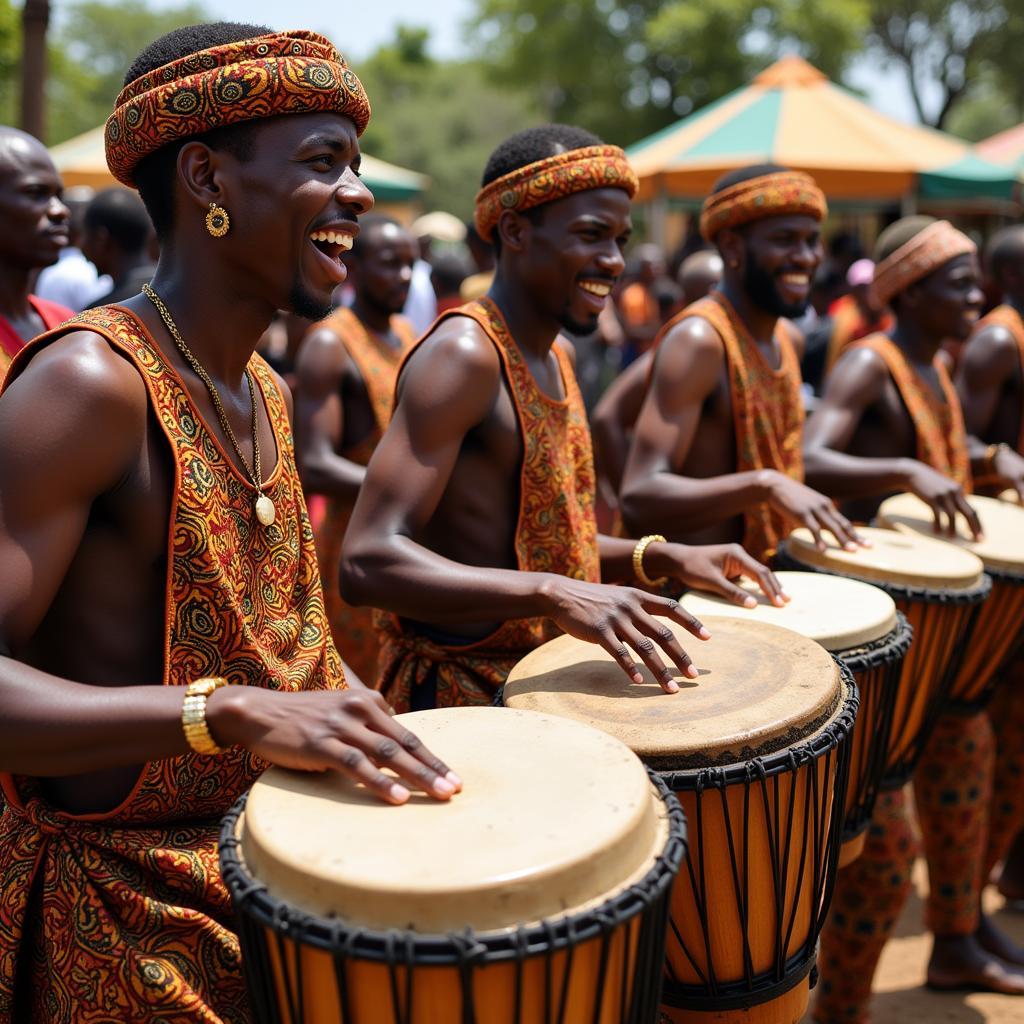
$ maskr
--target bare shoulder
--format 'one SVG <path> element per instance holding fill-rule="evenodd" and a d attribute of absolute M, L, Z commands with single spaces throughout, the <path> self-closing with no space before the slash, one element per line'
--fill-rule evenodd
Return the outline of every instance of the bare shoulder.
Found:
<path fill-rule="evenodd" d="M 296 370 L 300 379 L 307 378 L 312 376 L 322 380 L 326 376 L 336 381 L 343 374 L 350 358 L 342 338 L 334 328 L 326 325 L 320 325 L 311 329 L 303 339 L 296 360 Z"/>
<path fill-rule="evenodd" d="M 863 401 L 872 401 L 881 395 L 883 389 L 890 380 L 889 370 L 883 357 L 872 348 L 864 346 L 853 346 L 841 355 L 829 376 L 825 392 L 825 399 L 846 396 L 855 397 Z"/>
<path fill-rule="evenodd" d="M 711 381 L 716 381 L 725 363 L 725 347 L 720 334 L 710 322 L 699 316 L 688 316 L 671 326 L 662 337 L 654 356 L 653 380 L 659 386 L 666 384 L 676 386 L 688 381 L 694 384 L 693 375 L 710 385 Z"/>
<path fill-rule="evenodd" d="M 494 345 L 481 326 L 472 317 L 452 316 L 443 321 L 420 341 L 408 358 L 401 377 L 400 394 L 402 389 L 431 378 L 437 381 L 496 389 L 501 377 L 501 362 Z"/>
<path fill-rule="evenodd" d="M 964 358 L 971 356 L 976 359 L 997 358 L 1001 356 L 1016 355 L 1018 348 L 1017 342 L 1012 333 L 1005 325 L 997 322 L 983 325 L 973 333 L 964 348 Z"/>

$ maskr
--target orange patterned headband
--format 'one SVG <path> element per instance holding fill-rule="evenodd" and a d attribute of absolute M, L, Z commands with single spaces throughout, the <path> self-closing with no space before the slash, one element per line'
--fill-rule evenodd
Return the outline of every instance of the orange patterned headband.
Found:
<path fill-rule="evenodd" d="M 145 157 L 173 141 L 193 137 L 217 127 L 284 114 L 329 111 L 349 115 L 360 135 L 369 121 L 370 106 L 362 85 L 330 41 L 314 32 L 299 31 L 286 33 L 273 33 L 215 47 L 181 58 L 138 78 L 122 90 L 105 128 L 106 161 L 114 177 L 125 185 L 132 186 L 135 167 Z"/>
<path fill-rule="evenodd" d="M 929 225 L 876 265 L 871 291 L 873 302 L 879 307 L 884 307 L 897 295 L 956 257 L 977 252 L 977 247 L 971 239 L 943 219 Z"/>
<path fill-rule="evenodd" d="M 567 151 L 524 166 L 494 180 L 481 189 L 476 197 L 475 224 L 478 234 L 489 241 L 502 212 L 506 210 L 524 211 L 560 199 L 577 192 L 607 187 L 624 189 L 632 199 L 638 188 L 638 179 L 621 148 L 606 144 Z"/>
<path fill-rule="evenodd" d="M 791 215 L 808 215 L 823 221 L 828 211 L 825 195 L 811 176 L 803 172 L 781 171 L 745 180 L 707 197 L 703 205 L 700 225 L 701 235 L 711 243 L 722 230 L 771 217 Z"/>

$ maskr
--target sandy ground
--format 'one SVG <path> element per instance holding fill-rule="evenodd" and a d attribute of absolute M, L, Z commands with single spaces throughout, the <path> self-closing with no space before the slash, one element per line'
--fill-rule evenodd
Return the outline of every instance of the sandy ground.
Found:
<path fill-rule="evenodd" d="M 992 994 L 935 993 L 923 987 L 927 960 L 930 950 L 930 940 L 923 928 L 922 898 L 926 890 L 927 873 L 923 862 L 919 861 L 915 868 L 916 891 L 912 894 L 898 924 L 895 935 L 883 954 L 876 979 L 876 991 L 872 1007 L 872 1024 L 1024 1024 L 1024 997 L 1010 997 Z M 1002 898 L 991 885 L 985 893 L 985 908 L 994 915 L 996 923 L 1018 942 L 1024 943 L 1024 911 L 1006 909 Z"/>

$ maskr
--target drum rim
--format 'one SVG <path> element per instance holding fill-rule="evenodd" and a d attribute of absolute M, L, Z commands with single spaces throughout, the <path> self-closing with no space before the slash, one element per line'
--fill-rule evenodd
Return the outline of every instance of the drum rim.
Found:
<path fill-rule="evenodd" d="M 794 568 L 804 571 L 808 571 L 871 583 L 896 598 L 922 603 L 957 604 L 969 604 L 980 603 L 989 596 L 992 585 L 992 574 L 986 566 L 978 582 L 971 587 L 954 590 L 895 583 L 878 579 L 869 579 L 831 568 L 825 568 L 800 561 L 790 552 L 784 539 L 778 544 L 777 557 L 783 561 L 788 559 Z"/>
<path fill-rule="evenodd" d="M 772 778 L 787 771 L 804 766 L 823 754 L 849 741 L 859 709 L 860 695 L 852 669 L 837 655 L 829 652 L 840 674 L 840 690 L 836 706 L 823 722 L 818 724 L 813 733 L 790 745 L 762 754 L 752 751 L 749 757 L 723 764 L 714 764 L 691 767 L 665 765 L 669 758 L 636 755 L 665 782 L 673 792 L 701 791 L 710 788 L 723 788 L 753 780 Z"/>
<path fill-rule="evenodd" d="M 219 851 L 221 875 L 237 915 L 244 915 L 275 934 L 283 934 L 298 944 L 360 960 L 402 966 L 454 966 L 507 962 L 581 945 L 646 912 L 660 900 L 667 898 L 687 851 L 687 821 L 679 801 L 655 771 L 645 766 L 649 778 L 664 806 L 669 830 L 664 849 L 656 855 L 649 870 L 639 879 L 586 910 L 543 919 L 527 925 L 478 932 L 471 928 L 443 934 L 414 932 L 406 929 L 383 930 L 360 927 L 337 918 L 327 918 L 293 907 L 271 896 L 265 885 L 250 875 L 242 859 L 237 824 L 248 799 L 248 791 L 231 807 L 221 825 Z"/>
<path fill-rule="evenodd" d="M 855 674 L 904 659 L 910 648 L 913 638 L 913 629 L 902 612 L 896 609 L 897 624 L 889 633 L 870 642 L 845 649 L 832 652 Z"/>

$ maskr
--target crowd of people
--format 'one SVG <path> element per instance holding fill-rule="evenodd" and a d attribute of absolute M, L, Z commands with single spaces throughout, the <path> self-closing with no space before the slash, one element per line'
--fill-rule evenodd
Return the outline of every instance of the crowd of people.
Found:
<path fill-rule="evenodd" d="M 417 790 L 449 801 L 462 781 L 389 712 L 490 703 L 517 661 L 560 631 L 601 646 L 638 683 L 645 666 L 669 697 L 698 672 L 666 619 L 704 643 L 711 634 L 670 595 L 698 587 L 750 606 L 745 575 L 777 606 L 788 600 L 770 566 L 779 544 L 795 526 L 854 552 L 883 497 L 908 490 L 925 500 L 944 532 L 960 518 L 981 534 L 967 494 L 1024 488 L 1024 226 L 1009 226 L 990 239 L 983 262 L 975 242 L 944 219 L 905 217 L 882 231 L 869 260 L 850 234 L 823 241 L 828 199 L 809 175 L 766 163 L 726 173 L 704 201 L 696 232 L 673 257 L 631 239 L 636 178 L 624 153 L 581 128 L 550 124 L 519 131 L 496 148 L 483 171 L 472 224 L 432 214 L 410 226 L 378 213 L 357 169 L 370 106 L 355 74 L 324 37 L 221 23 L 182 28 L 154 42 L 132 64 L 106 130 L 108 164 L 121 185 L 89 197 L 67 196 L 43 144 L 15 128 L 0 127 L 0 736 L 0 1023 L 170 1019 L 214 1023 L 248 1021 L 238 943 L 216 861 L 217 821 L 268 764 L 347 774 L 395 805 Z M 981 913 L 981 891 L 1000 860 L 1007 894 L 1024 896 L 1024 858 L 1012 843 L 1024 822 L 1019 780 L 1024 699 L 1004 687 L 996 735 L 990 711 L 941 716 L 915 776 L 915 812 L 901 790 L 881 794 L 863 855 L 840 873 L 821 951 L 815 1019 L 823 1024 L 867 1021 L 874 968 L 906 898 L 920 831 L 929 865 L 930 985 L 1024 994 L 1024 954 Z M 997 305 L 986 309 L 983 271 Z"/>

